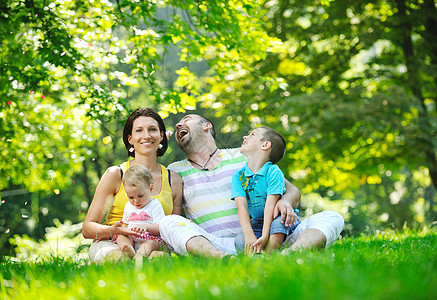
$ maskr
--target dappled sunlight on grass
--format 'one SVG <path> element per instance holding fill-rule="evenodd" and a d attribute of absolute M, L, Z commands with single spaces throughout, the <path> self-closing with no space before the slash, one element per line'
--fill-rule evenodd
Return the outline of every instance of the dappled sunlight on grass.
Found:
<path fill-rule="evenodd" d="M 60 258 L 53 257 L 51 261 L 40 263 L 23 263 L 7 261 L 1 264 L 1 294 L 5 299 L 30 297 L 34 299 L 43 298 L 64 298 L 79 299 L 88 297 L 110 299 L 127 298 L 176 299 L 209 298 L 242 299 L 253 298 L 335 298 L 400 299 L 398 298 L 431 299 L 436 297 L 437 293 L 433 287 L 437 285 L 437 261 L 436 257 L 437 231 L 426 230 L 420 232 L 382 233 L 376 235 L 342 239 L 324 251 L 303 251 L 284 256 L 278 254 L 247 256 L 241 255 L 234 259 L 209 259 L 190 256 L 186 257 L 157 258 L 152 261 L 145 260 L 140 264 L 134 261 L 110 262 L 99 264 L 91 264 L 86 261 L 79 263 Z"/>

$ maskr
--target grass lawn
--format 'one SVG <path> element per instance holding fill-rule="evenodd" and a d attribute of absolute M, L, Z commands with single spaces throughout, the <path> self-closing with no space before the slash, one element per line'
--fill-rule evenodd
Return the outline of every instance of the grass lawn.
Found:
<path fill-rule="evenodd" d="M 227 299 L 419 299 L 437 299 L 437 232 L 428 230 L 417 233 L 388 234 L 340 240 L 326 251 L 305 251 L 286 256 L 276 255 L 240 256 L 232 260 L 223 260 L 192 257 L 175 257 L 171 259 L 157 259 L 140 263 L 133 261 L 97 264 L 71 262 L 65 259 L 55 258 L 48 262 L 30 263 L 3 262 L 0 267 L 0 294 L 3 299 L 130 299 L 208 299 L 212 298 Z"/>

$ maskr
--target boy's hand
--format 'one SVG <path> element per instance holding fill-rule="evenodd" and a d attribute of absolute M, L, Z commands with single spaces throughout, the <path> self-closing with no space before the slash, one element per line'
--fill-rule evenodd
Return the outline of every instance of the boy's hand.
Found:
<path fill-rule="evenodd" d="M 279 214 L 280 212 L 281 216 L 281 223 L 285 225 L 285 227 L 289 227 L 293 224 L 294 225 L 295 224 L 297 220 L 297 216 L 292 207 L 288 202 L 281 199 L 276 203 L 274 210 L 273 219 L 275 219 Z"/>
<path fill-rule="evenodd" d="M 254 252 L 253 249 L 253 244 L 257 239 L 255 235 L 256 234 L 252 234 L 248 236 L 245 236 L 245 253 L 248 254 L 252 254 Z"/>
<path fill-rule="evenodd" d="M 262 236 L 254 242 L 252 246 L 253 251 L 256 253 L 261 253 L 264 249 L 264 248 L 268 241 L 268 236 Z"/>

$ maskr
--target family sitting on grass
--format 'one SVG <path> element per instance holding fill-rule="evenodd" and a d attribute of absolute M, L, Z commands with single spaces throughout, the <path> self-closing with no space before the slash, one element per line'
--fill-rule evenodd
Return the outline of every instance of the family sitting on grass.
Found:
<path fill-rule="evenodd" d="M 248 253 L 257 253 L 279 249 L 283 255 L 302 248 L 324 248 L 332 244 L 338 237 L 343 228 L 344 221 L 341 215 L 333 211 L 326 211 L 315 214 L 301 222 L 297 215 L 300 198 L 300 191 L 287 180 L 275 164 L 284 156 L 285 141 L 278 133 L 267 127 L 259 127 L 244 138 L 241 149 L 218 149 L 215 140 L 215 129 L 212 122 L 201 116 L 192 114 L 184 116 L 176 125 L 175 139 L 178 145 L 187 155 L 187 159 L 173 163 L 166 168 L 157 162 L 157 157 L 164 154 L 168 146 L 164 122 L 154 109 L 140 108 L 131 113 L 126 122 L 123 131 L 123 139 L 128 154 L 132 159 L 120 165 L 108 168 L 98 185 L 83 225 L 83 237 L 94 239 L 89 251 L 91 261 L 138 256 L 153 257 L 167 253 L 167 248 L 179 255 L 190 253 L 210 257 L 223 257 L 244 251 Z M 186 217 L 181 217 L 182 203 Z"/>

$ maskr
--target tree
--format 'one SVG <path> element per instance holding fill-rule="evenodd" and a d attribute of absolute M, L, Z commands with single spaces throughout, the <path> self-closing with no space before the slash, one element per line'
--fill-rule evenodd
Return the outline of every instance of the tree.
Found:
<path fill-rule="evenodd" d="M 150 106 L 160 110 L 163 116 L 196 106 L 196 96 L 200 94 L 208 79 L 214 76 L 221 78 L 240 65 L 263 57 L 273 41 L 262 28 L 258 19 L 256 1 L 249 0 L 187 1 L 172 0 L 162 1 L 70 1 L 58 0 L 51 2 L 36 0 L 14 1 L 0 1 L 0 96 L 3 100 L 0 104 L 0 151 L 2 158 L 0 165 L 0 189 L 3 195 L 2 211 L 9 211 L 0 221 L 1 232 L 11 233 L 19 227 L 21 216 L 29 216 L 35 226 L 40 225 L 41 210 L 46 208 L 49 198 L 55 198 L 56 205 L 73 206 L 76 213 L 82 202 L 89 202 L 97 177 L 116 158 L 113 154 L 123 148 L 118 146 L 120 124 L 132 109 L 141 106 Z M 176 61 L 168 55 L 177 55 L 178 70 L 166 64 L 166 60 Z M 192 66 L 198 64 L 205 66 L 200 74 L 194 74 Z M 12 222 L 11 213 L 22 210 L 18 222 Z M 56 197 L 69 190 L 84 191 Z M 24 198 L 15 196 L 18 190 Z"/>
<path fill-rule="evenodd" d="M 210 65 L 210 74 L 216 74 L 221 78 L 245 60 L 265 55 L 265 49 L 271 45 L 270 39 L 250 15 L 257 12 L 251 1 L 216 1 L 212 3 L 192 1 L 169 1 L 153 2 L 119 1 L 115 4 L 105 1 L 62 1 L 51 2 L 27 0 L 23 2 L 7 1 L 1 3 L 1 55 L 0 76 L 2 101 L 1 110 L 2 156 L 12 158 L 7 161 L 3 160 L 0 168 L 2 177 L 1 188 L 7 187 L 9 183 L 24 185 L 32 190 L 45 190 L 64 185 L 66 178 L 71 177 L 71 173 L 81 168 L 81 162 L 93 153 L 92 145 L 99 136 L 101 124 L 119 114 L 126 115 L 126 109 L 130 109 L 131 95 L 139 90 L 147 90 L 142 98 L 165 112 L 176 112 L 196 105 L 195 97 L 202 87 L 198 79 L 186 66 L 176 71 L 178 75 L 176 82 L 165 82 L 161 76 L 164 56 L 169 47 L 179 48 L 180 60 L 187 64 L 201 60 Z"/>
<path fill-rule="evenodd" d="M 422 181 L 423 191 L 416 199 L 410 199 L 409 210 L 425 195 L 428 221 L 435 220 L 435 190 L 437 186 L 436 143 L 435 135 L 437 126 L 436 117 L 437 78 L 436 47 L 436 23 L 437 17 L 435 3 L 429 0 L 419 1 L 294 1 L 285 0 L 276 2 L 268 1 L 264 3 L 267 30 L 270 35 L 280 39 L 285 48 L 253 63 L 256 73 L 240 73 L 235 76 L 231 91 L 223 81 L 223 86 L 216 84 L 211 88 L 217 101 L 213 105 L 223 107 L 222 115 L 227 116 L 233 130 L 261 124 L 272 125 L 288 137 L 288 155 L 282 166 L 306 193 L 313 191 L 332 196 L 341 191 L 343 197 L 356 199 L 360 189 L 367 185 L 380 184 L 388 178 L 393 184 L 379 201 L 386 201 L 395 188 L 394 183 L 405 179 L 405 166 L 414 173 L 426 171 L 434 187 L 431 194 L 424 192 L 427 188 L 426 181 Z"/>

